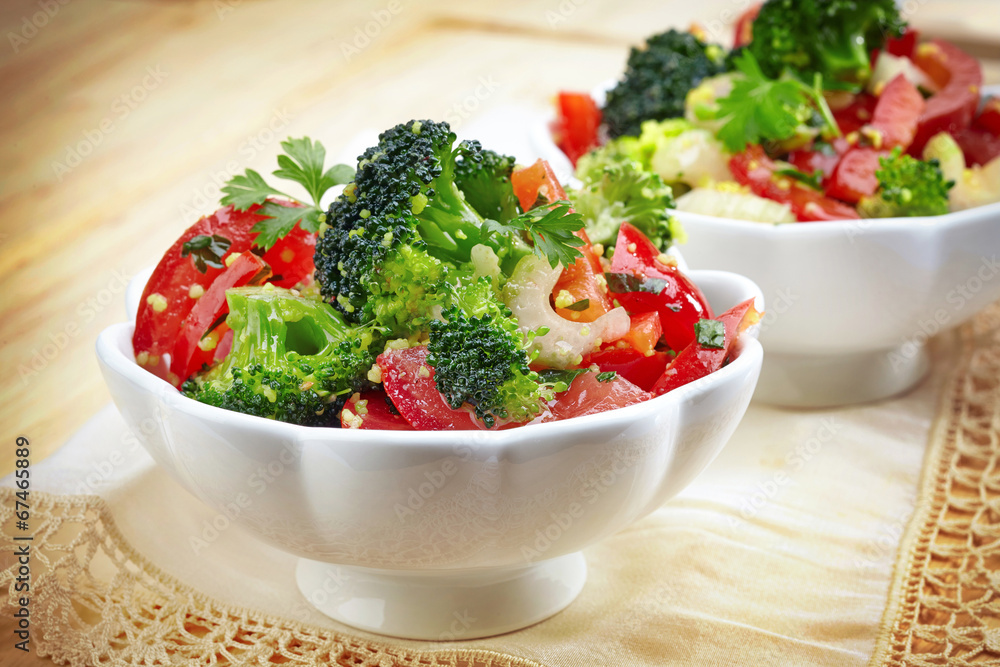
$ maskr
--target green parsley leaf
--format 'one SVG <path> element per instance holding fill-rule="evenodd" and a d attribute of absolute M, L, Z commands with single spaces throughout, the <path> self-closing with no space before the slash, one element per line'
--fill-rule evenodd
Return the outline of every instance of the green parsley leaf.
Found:
<path fill-rule="evenodd" d="M 605 372 L 597 374 L 596 379 L 600 382 L 604 382 L 604 383 L 613 381 L 617 376 L 617 372 L 613 371 Z"/>
<path fill-rule="evenodd" d="M 570 203 L 565 201 L 557 201 L 546 207 L 535 208 L 504 223 L 487 219 L 482 226 L 482 240 L 487 240 L 491 234 L 498 234 L 510 237 L 524 233 L 531 241 L 536 255 L 547 259 L 553 268 L 561 263 L 565 267 L 571 264 L 583 254 L 579 249 L 585 243 L 573 233 L 583 228 L 584 222 L 582 215 L 571 212 Z"/>
<path fill-rule="evenodd" d="M 355 170 L 348 165 L 342 164 L 335 165 L 324 171 L 326 152 L 322 144 L 305 137 L 298 139 L 288 139 L 280 144 L 285 152 L 277 157 L 279 168 L 272 173 L 277 177 L 299 183 L 307 192 L 313 203 L 308 205 L 268 185 L 258 172 L 247 168 L 245 174 L 233 177 L 222 189 L 225 194 L 221 201 L 225 205 L 232 205 L 238 210 L 244 211 L 254 205 L 262 205 L 257 213 L 268 218 L 255 224 L 252 230 L 257 233 L 253 244 L 267 251 L 281 238 L 290 232 L 297 223 L 307 232 L 317 232 L 325 216 L 320 207 L 323 195 L 332 187 L 348 183 L 354 178 Z M 286 206 L 267 199 L 272 196 L 281 196 L 303 206 L 297 207 Z"/>
<path fill-rule="evenodd" d="M 289 196 L 267 185 L 262 176 L 257 172 L 251 169 L 247 169 L 244 175 L 237 175 L 230 179 L 222 189 L 225 195 L 221 200 L 222 205 L 233 205 L 237 210 L 244 211 L 254 205 L 263 204 L 267 197 L 273 195 L 287 197 Z"/>
<path fill-rule="evenodd" d="M 819 110 L 825 135 L 839 136 L 839 130 L 822 95 L 822 81 L 818 74 L 813 88 L 793 78 L 769 79 L 762 71 L 752 52 L 745 51 L 733 61 L 737 69 L 743 76 L 734 79 L 732 90 L 728 96 L 718 100 L 718 117 L 726 120 L 716 134 L 730 152 L 743 151 L 748 144 L 759 144 L 765 141 L 778 141 L 794 137 L 801 126 L 806 125 Z"/>
<path fill-rule="evenodd" d="M 224 268 L 222 258 L 226 253 L 231 245 L 231 241 L 227 238 L 219 235 L 198 235 L 183 243 L 181 251 L 182 258 L 193 256 L 195 268 L 202 273 L 206 273 L 208 267 L 217 268 Z"/>
<path fill-rule="evenodd" d="M 255 245 L 266 251 L 273 247 L 278 240 L 287 234 L 300 222 L 303 230 L 313 232 L 318 229 L 322 214 L 316 207 L 299 207 L 287 206 L 273 202 L 267 202 L 258 210 L 259 215 L 268 216 L 254 225 L 250 230 L 256 232 Z"/>
<path fill-rule="evenodd" d="M 577 311 L 583 311 L 587 310 L 590 306 L 590 302 L 589 298 L 585 299 L 582 299 L 565 307 L 566 310 Z"/>
<path fill-rule="evenodd" d="M 701 319 L 695 324 L 694 328 L 697 342 L 702 348 L 709 349 L 725 349 L 725 326 L 720 320 Z"/>

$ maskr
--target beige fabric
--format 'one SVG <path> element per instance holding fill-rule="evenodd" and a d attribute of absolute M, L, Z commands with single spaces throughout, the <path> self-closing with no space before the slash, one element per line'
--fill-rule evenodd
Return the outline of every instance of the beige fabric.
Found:
<path fill-rule="evenodd" d="M 564 612 L 533 627 L 505 636 L 457 644 L 403 642 L 366 635 L 340 626 L 309 608 L 294 586 L 294 558 L 258 542 L 236 525 L 224 530 L 196 549 L 191 543 L 216 516 L 159 470 L 125 430 L 113 408 L 101 413 L 55 456 L 33 467 L 34 490 L 59 494 L 92 494 L 104 500 L 33 495 L 36 517 L 47 517 L 41 541 L 53 569 L 38 580 L 35 635 L 50 656 L 76 664 L 149 665 L 157 659 L 190 665 L 287 659 L 308 664 L 405 665 L 595 665 L 865 665 L 873 653 L 890 586 L 900 538 L 913 513 L 925 450 L 940 391 L 955 364 L 953 338 L 937 346 L 934 376 L 906 397 L 860 408 L 805 413 L 753 406 L 726 450 L 694 484 L 655 513 L 586 551 L 590 576 L 581 597 Z M 0 498 L 9 521 L 10 492 Z M 7 538 L 1 547 L 8 560 L 13 544 Z M 76 538 L 79 548 L 57 547 Z"/>
<path fill-rule="evenodd" d="M 919 504 L 904 540 L 882 632 L 872 666 L 1000 665 L 1000 308 L 992 308 L 963 330 L 968 353 L 962 356 L 953 382 L 948 385 L 942 404 L 943 412 L 935 430 L 922 484 Z"/>

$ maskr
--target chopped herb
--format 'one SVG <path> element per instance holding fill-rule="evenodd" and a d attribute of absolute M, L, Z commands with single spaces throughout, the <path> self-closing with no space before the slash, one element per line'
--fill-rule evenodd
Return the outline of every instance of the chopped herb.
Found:
<path fill-rule="evenodd" d="M 208 267 L 217 268 L 224 268 L 222 259 L 231 245 L 231 241 L 227 238 L 217 235 L 198 235 L 185 242 L 182 246 L 181 254 L 182 258 L 193 256 L 195 268 L 202 273 L 206 273 Z"/>
<path fill-rule="evenodd" d="M 554 390 L 558 393 L 566 391 L 575 379 L 580 375 L 591 371 L 589 368 L 579 368 L 575 369 L 544 369 L 537 372 L 542 383 L 552 385 Z"/>
<path fill-rule="evenodd" d="M 566 307 L 565 309 L 573 311 L 583 311 L 587 310 L 590 306 L 590 302 L 589 298 L 578 301 Z"/>
<path fill-rule="evenodd" d="M 695 324 L 694 328 L 697 342 L 702 348 L 709 349 L 725 349 L 725 328 L 723 323 L 718 320 L 701 319 Z"/>
<path fill-rule="evenodd" d="M 268 218 L 256 224 L 251 230 L 257 233 L 255 244 L 265 250 L 269 249 L 281 238 L 291 231 L 298 223 L 304 231 L 317 232 L 325 216 L 320 208 L 322 196 L 332 187 L 350 182 L 354 177 L 355 170 L 348 165 L 337 164 L 324 172 L 325 150 L 322 144 L 307 138 L 289 139 L 281 143 L 285 153 L 278 156 L 279 169 L 272 172 L 275 177 L 300 183 L 312 200 L 312 204 L 307 204 L 268 185 L 259 173 L 248 168 L 243 175 L 233 176 L 222 189 L 225 195 L 220 202 L 225 205 L 232 205 L 238 210 L 244 211 L 255 205 L 261 206 L 257 213 Z M 271 196 L 285 197 L 299 205 L 289 206 L 267 200 Z"/>
<path fill-rule="evenodd" d="M 624 273 L 604 273 L 609 291 L 615 293 L 646 292 L 656 294 L 661 293 L 668 286 L 667 281 L 660 278 L 651 277 L 641 278 L 632 274 Z"/>
<path fill-rule="evenodd" d="M 599 373 L 596 377 L 597 380 L 604 383 L 613 381 L 617 376 L 617 372 L 613 371 Z"/>
<path fill-rule="evenodd" d="M 824 189 L 822 185 L 822 180 L 824 175 L 822 171 L 818 169 L 811 175 L 792 167 L 779 169 L 774 173 L 786 176 L 806 185 L 809 187 L 822 192 Z"/>

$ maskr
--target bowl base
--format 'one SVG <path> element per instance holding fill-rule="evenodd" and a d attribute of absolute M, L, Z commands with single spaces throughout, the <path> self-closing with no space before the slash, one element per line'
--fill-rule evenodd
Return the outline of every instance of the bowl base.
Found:
<path fill-rule="evenodd" d="M 383 570 L 342 566 L 304 559 L 299 560 L 296 573 L 298 587 L 307 600 L 322 613 L 344 624 L 374 633 L 409 639 L 430 640 L 474 639 L 508 632 L 532 625 L 564 609 L 576 598 L 585 583 L 587 571 L 583 555 L 578 552 L 519 568 L 428 572 Z"/>
<path fill-rule="evenodd" d="M 872 402 L 902 393 L 917 384 L 929 369 L 929 356 L 925 346 L 909 343 L 892 349 L 852 354 L 830 355 L 804 355 L 772 353 L 765 348 L 765 360 L 753 400 L 780 406 L 813 408 L 832 407 Z"/>

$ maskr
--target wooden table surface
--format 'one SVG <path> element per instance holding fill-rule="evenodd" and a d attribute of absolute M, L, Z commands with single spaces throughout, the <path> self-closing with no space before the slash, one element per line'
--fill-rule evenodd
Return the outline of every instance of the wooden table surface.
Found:
<path fill-rule="evenodd" d="M 629 46 L 655 30 L 696 20 L 726 40 L 729 23 L 747 0 L 654 3 L 642 0 L 461 0 L 348 2 L 253 0 L 130 1 L 74 0 L 4 0 L 0 13 L 6 43 L 0 49 L 0 162 L 3 172 L 0 188 L 0 366 L 3 382 L 0 398 L 0 475 L 12 470 L 15 437 L 29 437 L 35 462 L 52 452 L 109 399 L 92 352 L 96 336 L 106 326 L 124 319 L 123 290 L 129 276 L 153 263 L 187 226 L 216 207 L 221 182 L 247 167 L 271 171 L 279 141 L 289 135 L 317 137 L 337 156 L 360 128 L 382 128 L 416 117 L 467 119 L 511 102 L 544 106 L 558 88 L 587 89 L 620 73 Z M 1000 17 L 994 0 L 914 0 L 911 21 L 928 33 L 962 38 L 987 60 L 987 80 L 1000 82 Z"/>

